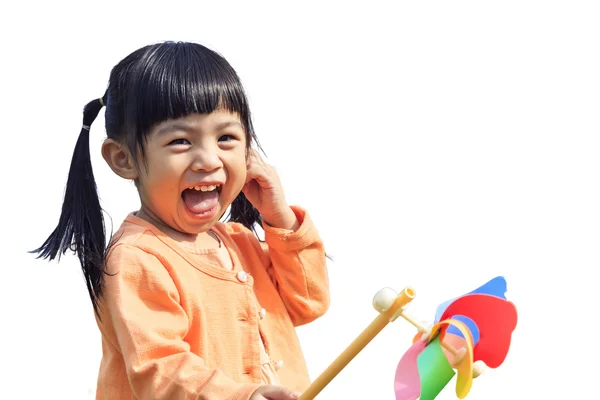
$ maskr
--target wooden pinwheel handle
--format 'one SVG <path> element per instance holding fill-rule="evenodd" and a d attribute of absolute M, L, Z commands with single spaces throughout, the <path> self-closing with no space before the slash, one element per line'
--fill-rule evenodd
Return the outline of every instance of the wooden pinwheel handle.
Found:
<path fill-rule="evenodd" d="M 338 375 L 359 352 L 363 350 L 368 343 L 389 323 L 396 319 L 400 311 L 414 299 L 415 295 L 414 289 L 407 287 L 397 295 L 390 307 L 381 312 L 365 330 L 335 359 L 312 383 L 309 387 L 299 398 L 299 400 L 312 400 Z"/>

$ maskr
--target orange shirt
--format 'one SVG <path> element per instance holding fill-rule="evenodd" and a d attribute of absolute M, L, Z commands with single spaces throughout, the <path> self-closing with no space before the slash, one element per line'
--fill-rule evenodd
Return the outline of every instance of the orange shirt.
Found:
<path fill-rule="evenodd" d="M 276 371 L 277 367 L 269 357 L 266 351 L 263 340 L 261 335 L 259 341 L 261 358 L 260 359 L 262 371 L 262 375 L 261 384 L 270 384 L 275 385 L 279 384 L 279 379 Z M 219 259 L 223 267 L 229 270 L 233 270 L 233 262 L 228 250 L 224 246 L 221 240 L 219 238 L 219 246 L 217 250 L 210 250 L 210 252 L 214 252 Z M 202 250 L 195 249 L 195 246 L 186 246 L 188 251 L 192 253 L 200 253 L 198 257 L 202 257 L 207 251 L 206 249 Z M 266 315 L 266 311 L 262 309 L 260 314 L 262 319 Z M 204 262 L 201 260 L 197 262 Z"/>
<path fill-rule="evenodd" d="M 164 399 L 247 400 L 262 381 L 264 370 L 261 364 L 261 338 L 269 358 L 273 361 L 281 384 L 301 392 L 310 384 L 305 361 L 294 327 L 311 322 L 325 313 L 329 305 L 329 288 L 323 244 L 308 214 L 300 207 L 292 207 L 301 224 L 296 232 L 264 226 L 265 243 L 259 242 L 251 231 L 237 223 L 217 224 L 213 229 L 230 254 L 233 265 L 232 271 L 223 267 L 216 251 L 206 250 L 201 254 L 192 254 L 147 222 L 130 214 L 114 236 L 115 242 L 107 257 L 107 269 L 111 276 L 105 276 L 105 292 L 102 299 L 99 326 L 102 336 L 103 357 L 101 362 L 97 390 L 97 399 Z"/>

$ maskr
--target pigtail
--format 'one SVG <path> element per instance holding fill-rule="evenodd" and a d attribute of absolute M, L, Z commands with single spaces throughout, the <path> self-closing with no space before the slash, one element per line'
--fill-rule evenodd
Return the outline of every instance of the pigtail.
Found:
<path fill-rule="evenodd" d="M 53 260 L 70 250 L 76 254 L 80 261 L 94 310 L 98 313 L 97 302 L 102 293 L 102 289 L 104 278 L 104 264 L 106 240 L 104 222 L 91 163 L 89 140 L 89 133 L 90 127 L 102 108 L 104 103 L 102 99 L 97 99 L 88 103 L 84 108 L 83 125 L 76 144 L 71 162 L 62 209 L 58 225 L 40 248 L 31 252 L 38 253 L 38 258 Z"/>
<path fill-rule="evenodd" d="M 257 224 L 261 225 L 262 219 L 260 214 L 258 211 L 250 202 L 246 197 L 243 192 L 241 192 L 234 200 L 231 205 L 228 220 L 231 222 L 235 222 L 240 223 L 257 234 L 255 226 Z"/>

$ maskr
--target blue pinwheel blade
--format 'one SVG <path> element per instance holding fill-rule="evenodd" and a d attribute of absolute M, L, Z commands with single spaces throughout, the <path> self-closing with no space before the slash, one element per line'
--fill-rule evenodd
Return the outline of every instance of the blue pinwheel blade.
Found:
<path fill-rule="evenodd" d="M 485 294 L 495 296 L 506 300 L 505 294 L 507 290 L 507 284 L 505 278 L 501 276 L 499 276 L 492 279 L 483 285 L 476 289 L 464 295 L 475 294 Z M 457 296 L 456 298 L 446 301 L 439 305 L 436 310 L 435 319 L 435 323 L 439 322 L 441 317 L 448 306 L 458 298 Z"/>

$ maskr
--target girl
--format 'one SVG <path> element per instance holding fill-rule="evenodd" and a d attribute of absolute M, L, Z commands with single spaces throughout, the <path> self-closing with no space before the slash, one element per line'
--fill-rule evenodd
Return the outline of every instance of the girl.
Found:
<path fill-rule="evenodd" d="M 253 129 L 247 99 L 237 74 L 224 58 L 199 44 L 166 42 L 147 46 L 132 53 L 113 68 L 105 95 L 85 105 L 83 125 L 72 159 L 62 211 L 58 226 L 36 253 L 51 260 L 70 249 L 79 257 L 101 334 L 103 352 L 97 388 L 97 399 L 183 399 L 230 400 L 293 399 L 310 384 L 307 369 L 294 327 L 311 322 L 326 312 L 329 304 L 328 280 L 323 244 L 306 210 L 288 205 L 275 169 L 265 164 L 251 145 L 259 146 Z M 89 128 L 104 105 L 107 137 L 102 147 L 103 158 L 118 176 L 135 182 L 141 202 L 140 210 L 130 213 L 106 247 L 104 223 L 90 161 Z M 266 236 L 263 243 L 252 232 L 255 223 L 261 223 Z M 229 223 L 219 222 L 230 206 Z"/>

